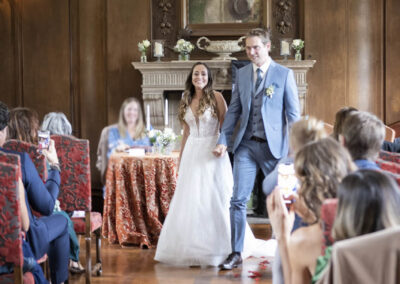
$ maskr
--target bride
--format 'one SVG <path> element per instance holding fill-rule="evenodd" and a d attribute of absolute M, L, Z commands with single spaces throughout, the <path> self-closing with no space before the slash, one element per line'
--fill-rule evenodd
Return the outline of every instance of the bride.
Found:
<path fill-rule="evenodd" d="M 185 85 L 185 91 L 180 103 L 178 116 L 183 126 L 183 135 L 180 158 L 177 186 L 158 241 L 155 260 L 166 263 L 179 266 L 218 266 L 231 253 L 230 230 L 229 202 L 232 195 L 233 181 L 232 171 L 228 155 L 220 158 L 215 157 L 212 152 L 218 139 L 220 126 L 223 122 L 227 107 L 222 94 L 212 89 L 212 78 L 210 69 L 205 63 L 197 62 L 192 68 Z M 247 225 L 245 240 L 244 257 L 253 251 L 256 242 L 250 229 Z"/>

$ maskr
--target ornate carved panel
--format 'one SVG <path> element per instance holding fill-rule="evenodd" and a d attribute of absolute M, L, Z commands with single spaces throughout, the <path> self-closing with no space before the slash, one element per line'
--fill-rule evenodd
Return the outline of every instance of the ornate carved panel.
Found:
<path fill-rule="evenodd" d="M 179 0 L 152 0 L 152 39 L 163 39 L 165 44 L 165 58 L 169 59 L 173 57 L 173 47 L 175 44 L 179 30 L 179 26 L 180 4 Z"/>
<path fill-rule="evenodd" d="M 298 38 L 300 33 L 299 28 L 299 5 L 298 0 L 273 0 L 272 11 L 271 29 L 272 37 L 272 46 L 271 55 L 274 57 L 280 57 L 280 39 L 285 38 L 293 39 Z"/>

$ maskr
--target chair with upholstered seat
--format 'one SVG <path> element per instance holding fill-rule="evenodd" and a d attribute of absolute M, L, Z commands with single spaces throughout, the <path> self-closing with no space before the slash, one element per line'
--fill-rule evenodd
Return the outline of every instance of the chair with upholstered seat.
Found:
<path fill-rule="evenodd" d="M 22 275 L 22 269 L 23 265 L 21 219 L 20 214 L 20 207 L 18 189 L 18 180 L 21 176 L 18 156 L 1 152 L 0 155 L 0 183 L 1 193 L 0 222 L 2 230 L 0 230 L 0 266 L 7 266 L 13 269 L 13 273 L 0 274 L 0 283 L 34 283 L 33 275 L 29 272 Z M 12 164 L 8 163 L 3 162 L 12 162 Z"/>
<path fill-rule="evenodd" d="M 385 141 L 392 142 L 394 142 L 396 133 L 394 129 L 386 125 L 385 126 L 386 133 L 385 136 Z"/>
<path fill-rule="evenodd" d="M 332 245 L 334 242 L 334 240 L 331 234 L 331 232 L 335 218 L 336 214 L 338 199 L 334 198 L 330 199 L 326 199 L 323 203 L 321 207 L 321 216 L 323 231 L 322 253 L 323 256 L 325 253 L 325 248 Z"/>
<path fill-rule="evenodd" d="M 333 125 L 324 122 L 324 129 L 327 134 L 327 135 L 331 135 L 332 134 L 334 129 Z"/>
<path fill-rule="evenodd" d="M 28 153 L 38 172 L 40 177 L 44 183 L 45 181 L 46 183 L 48 173 L 47 172 L 46 160 L 44 156 L 44 155 L 39 154 L 37 145 L 32 144 L 18 140 L 10 139 L 5 142 L 3 146 L 4 149 L 11 150 L 19 152 L 24 152 Z"/>
<path fill-rule="evenodd" d="M 79 139 L 72 136 L 62 135 L 52 135 L 51 138 L 55 141 L 55 145 L 60 163 L 61 173 L 61 178 L 60 193 L 59 197 L 61 209 L 68 212 L 77 211 L 85 211 L 85 218 L 71 218 L 74 224 L 74 228 L 77 234 L 84 234 L 86 241 L 86 282 L 90 283 L 91 272 L 95 273 L 99 276 L 102 272 L 100 251 L 101 245 L 100 231 L 102 222 L 101 214 L 97 212 L 91 212 L 91 181 L 90 170 L 89 141 L 84 139 Z M 96 262 L 92 272 L 91 265 L 91 233 L 95 233 L 96 239 Z"/>
<path fill-rule="evenodd" d="M 400 153 L 397 153 L 385 151 L 381 150 L 379 153 L 379 158 L 383 160 L 396 163 L 400 165 Z"/>
<path fill-rule="evenodd" d="M 7 150 L 11 150 L 19 152 L 26 152 L 29 156 L 34 164 L 37 171 L 38 171 L 39 175 L 44 183 L 47 179 L 47 170 L 46 161 L 44 156 L 38 153 L 38 146 L 25 142 L 18 140 L 14 140 L 12 139 L 7 141 L 2 147 Z M 19 157 L 15 155 L 11 154 L 0 151 L 0 162 L 7 162 L 15 165 L 18 160 L 19 170 L 20 168 L 20 162 Z M 49 266 L 47 253 L 37 261 L 42 267 L 46 277 L 49 277 Z M 38 217 L 42 216 L 37 212 L 31 208 L 33 214 Z M 15 161 L 15 156 L 18 158 Z"/>
<path fill-rule="evenodd" d="M 395 132 L 395 138 L 396 138 L 400 137 L 400 121 L 397 121 L 397 122 L 390 124 L 389 127 L 393 129 Z"/>

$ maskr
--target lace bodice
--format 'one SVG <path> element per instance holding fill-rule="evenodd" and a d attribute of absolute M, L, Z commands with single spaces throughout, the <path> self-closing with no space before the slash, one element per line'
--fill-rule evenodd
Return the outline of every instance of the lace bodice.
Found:
<path fill-rule="evenodd" d="M 213 115 L 210 108 L 207 108 L 201 116 L 197 120 L 190 107 L 188 107 L 184 118 L 190 129 L 190 135 L 194 137 L 206 137 L 215 136 L 219 134 L 219 121 L 217 117 Z"/>

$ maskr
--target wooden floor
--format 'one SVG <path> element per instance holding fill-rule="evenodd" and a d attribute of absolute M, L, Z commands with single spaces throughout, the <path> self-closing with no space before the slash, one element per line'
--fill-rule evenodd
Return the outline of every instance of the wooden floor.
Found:
<path fill-rule="evenodd" d="M 212 267 L 206 268 L 177 268 L 158 263 L 153 260 L 156 249 L 150 249 L 144 250 L 137 247 L 122 247 L 118 245 L 109 245 L 106 239 L 102 241 L 102 253 L 103 273 L 101 277 L 92 277 L 92 283 L 174 283 L 178 284 L 183 283 L 259 283 L 268 284 L 272 283 L 271 276 L 271 264 L 263 265 L 264 259 L 254 258 L 249 258 L 245 260 L 243 266 L 239 269 L 234 269 L 233 271 L 221 272 L 216 268 Z M 256 237 L 260 239 L 268 239 L 271 233 L 270 226 L 266 224 L 256 224 L 251 226 Z M 85 283 L 85 275 L 70 275 L 70 279 L 69 283 Z M 83 238 L 81 238 L 81 259 L 83 265 L 85 263 Z M 92 248 L 92 255 L 95 256 L 95 247 L 93 241 Z"/>

